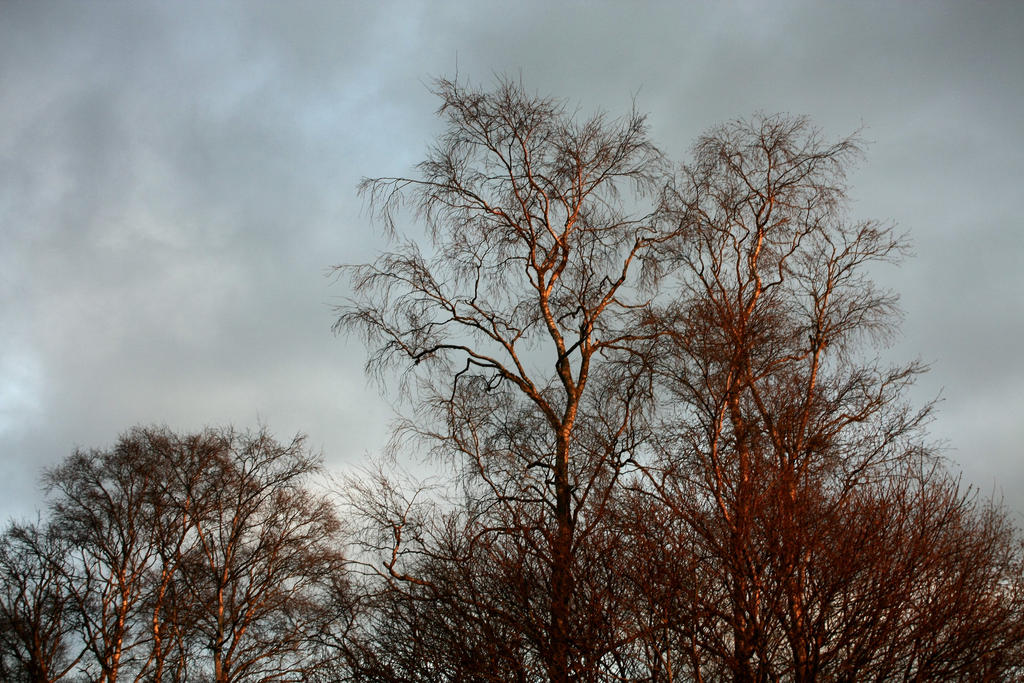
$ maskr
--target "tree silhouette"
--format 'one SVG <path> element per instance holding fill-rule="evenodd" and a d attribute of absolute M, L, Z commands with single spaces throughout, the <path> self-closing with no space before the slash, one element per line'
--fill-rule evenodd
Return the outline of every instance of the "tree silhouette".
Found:
<path fill-rule="evenodd" d="M 501 560 L 533 573 L 528 611 L 509 606 L 494 609 L 528 641 L 529 658 L 538 661 L 553 681 L 581 676 L 609 643 L 596 643 L 579 608 L 587 593 L 577 582 L 589 537 L 600 535 L 601 515 L 634 445 L 633 435 L 650 395 L 645 373 L 635 371 L 632 356 L 645 354 L 660 330 L 640 331 L 661 273 L 653 254 L 674 235 L 659 223 L 658 191 L 664 168 L 661 154 L 648 140 L 643 117 L 635 113 L 613 122 L 600 115 L 580 121 L 555 100 L 529 95 L 520 84 L 505 80 L 491 93 L 442 79 L 435 86 L 448 127 L 414 178 L 381 178 L 364 181 L 363 188 L 387 226 L 394 228 L 394 212 L 408 199 L 428 226 L 430 251 L 425 254 L 415 242 L 404 242 L 373 264 L 342 268 L 352 278 L 356 299 L 340 311 L 338 328 L 363 332 L 372 348 L 369 370 L 403 367 L 422 419 L 407 427 L 432 443 L 437 455 L 455 461 L 470 492 L 466 532 L 486 547 L 514 548 L 513 556 Z M 419 586 L 430 580 L 399 566 L 411 534 L 398 517 L 385 521 L 394 531 L 390 574 Z"/>

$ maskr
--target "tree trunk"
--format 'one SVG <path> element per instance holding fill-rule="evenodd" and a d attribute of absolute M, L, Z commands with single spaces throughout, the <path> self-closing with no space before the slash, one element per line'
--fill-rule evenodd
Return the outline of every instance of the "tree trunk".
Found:
<path fill-rule="evenodd" d="M 571 514 L 571 493 L 568 468 L 569 446 L 568 439 L 560 435 L 557 446 L 555 473 L 556 499 L 556 532 L 552 549 L 550 627 L 550 659 L 548 663 L 549 677 L 553 683 L 567 683 L 570 679 L 571 657 L 570 627 L 573 586 L 572 557 L 573 529 Z"/>

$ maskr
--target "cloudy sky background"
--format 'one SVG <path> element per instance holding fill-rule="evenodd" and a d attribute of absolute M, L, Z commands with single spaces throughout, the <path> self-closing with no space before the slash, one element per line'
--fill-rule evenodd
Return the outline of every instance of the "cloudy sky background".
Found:
<path fill-rule="evenodd" d="M 332 264 L 370 260 L 385 245 L 366 218 L 354 189 L 361 176 L 407 173 L 440 129 L 427 85 L 434 76 L 455 74 L 485 84 L 497 73 L 519 74 L 530 89 L 563 97 L 584 111 L 626 112 L 633 98 L 650 116 L 653 138 L 678 161 L 698 134 L 716 123 L 762 111 L 807 114 L 832 138 L 865 126 L 868 158 L 851 177 L 855 217 L 891 220 L 910 233 L 918 256 L 901 266 L 878 271 L 881 281 L 902 293 L 904 332 L 885 353 L 894 360 L 923 359 L 933 368 L 914 391 L 915 401 L 944 396 L 931 434 L 947 444 L 947 455 L 982 492 L 1002 494 L 1024 523 L 1024 272 L 1024 190 L 1024 3 L 636 3 L 624 1 L 562 4 L 441 2 L 227 3 L 3 3 L 0 13 L 0 515 L 32 515 L 39 499 L 38 474 L 78 447 L 107 447 L 132 424 L 165 423 L 178 431 L 229 423 L 245 429 L 262 421 L 283 439 L 300 430 L 339 469 L 360 464 L 385 442 L 391 407 L 362 376 L 364 353 L 358 340 L 333 337 L 331 305 L 346 296 L 346 286 L 325 276 Z"/>

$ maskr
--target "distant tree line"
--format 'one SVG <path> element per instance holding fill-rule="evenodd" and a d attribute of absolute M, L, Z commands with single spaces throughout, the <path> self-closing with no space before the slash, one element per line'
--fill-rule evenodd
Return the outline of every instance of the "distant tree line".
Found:
<path fill-rule="evenodd" d="M 697 140 L 688 163 L 674 166 L 650 141 L 643 116 L 580 118 L 559 101 L 530 94 L 518 82 L 502 81 L 489 91 L 442 79 L 436 86 L 447 128 L 411 177 L 368 179 L 362 189 L 397 246 L 371 264 L 344 267 L 354 298 L 339 310 L 338 329 L 363 334 L 370 351 L 368 371 L 408 399 L 411 414 L 397 427 L 393 448 L 425 455 L 442 476 L 428 486 L 384 467 L 325 489 L 320 463 L 298 440 L 282 445 L 266 434 L 216 430 L 182 436 L 161 428 L 134 428 L 109 450 L 79 451 L 44 476 L 49 507 L 36 524 L 11 524 L 0 557 L 0 677 L 5 680 L 330 681 L 707 681 L 1020 680 L 1024 675 L 1024 556 L 1018 531 L 1000 506 L 964 490 L 926 439 L 931 406 L 914 409 L 905 397 L 921 365 L 886 366 L 876 352 L 897 323 L 896 298 L 873 285 L 871 267 L 902 258 L 907 243 L 888 225 L 848 218 L 846 172 L 860 153 L 857 137 L 828 141 L 803 118 L 764 115 L 715 127 Z M 423 240 L 398 238 L 399 214 L 410 207 L 427 227 Z"/>

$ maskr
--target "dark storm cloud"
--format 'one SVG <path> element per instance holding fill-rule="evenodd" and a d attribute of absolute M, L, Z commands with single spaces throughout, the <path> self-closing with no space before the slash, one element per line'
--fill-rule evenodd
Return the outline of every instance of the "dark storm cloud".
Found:
<path fill-rule="evenodd" d="M 585 112 L 598 108 L 621 114 L 633 99 L 650 117 L 655 138 L 678 160 L 705 127 L 759 110 L 807 114 L 833 137 L 867 124 L 868 161 L 852 175 L 855 215 L 893 220 L 912 235 L 918 257 L 899 268 L 878 271 L 884 283 L 902 291 L 907 324 L 887 358 L 921 357 L 934 368 L 914 396 L 921 402 L 946 387 L 933 432 L 987 493 L 997 481 L 1011 504 L 1024 511 L 1024 473 L 1019 450 L 1024 361 L 1015 348 L 1024 331 L 1020 275 L 1024 237 L 1014 204 L 1021 175 L 1024 13 L 1017 4 L 771 3 L 679 7 L 668 3 L 395 3 L 127 4 L 11 3 L 3 7 L 0 33 L 0 443 L 5 463 L 0 495 L 11 511 L 31 508 L 39 465 L 54 463 L 76 445 L 101 446 L 135 422 L 164 422 L 181 429 L 232 422 L 245 427 L 262 417 L 278 434 L 304 430 L 335 464 L 353 463 L 382 443 L 389 413 L 362 378 L 359 342 L 332 338 L 329 304 L 346 294 L 322 275 L 331 264 L 367 260 L 381 244 L 361 212 L 354 188 L 360 176 L 406 173 L 439 129 L 426 85 L 437 74 L 488 82 L 496 73 L 520 74 L 530 88 L 564 97 Z"/>

